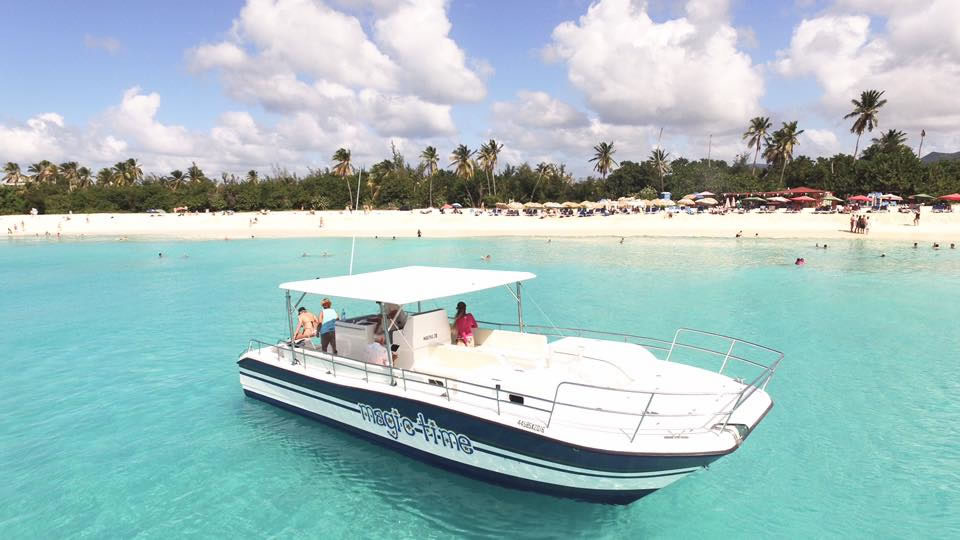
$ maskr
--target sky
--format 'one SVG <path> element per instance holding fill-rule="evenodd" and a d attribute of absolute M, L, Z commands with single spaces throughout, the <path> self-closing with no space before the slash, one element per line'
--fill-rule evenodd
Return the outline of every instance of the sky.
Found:
<path fill-rule="evenodd" d="M 162 174 L 197 163 L 210 175 L 282 168 L 300 172 L 329 166 L 336 148 L 350 148 L 355 165 L 368 167 L 390 155 L 391 143 L 414 164 L 425 145 L 433 145 L 445 157 L 460 143 L 476 148 L 491 137 L 504 145 L 499 164 L 562 162 L 579 177 L 589 175 L 594 144 L 612 140 L 619 160 L 644 161 L 658 144 L 674 157 L 727 159 L 750 152 L 740 137 L 753 116 L 769 116 L 775 127 L 794 119 L 804 131 L 794 155 L 816 156 L 853 152 L 856 139 L 844 117 L 862 90 L 883 90 L 888 103 L 880 110 L 878 131 L 863 134 L 861 149 L 883 129 L 902 129 L 915 150 L 925 129 L 923 151 L 960 151 L 960 0 L 271 0 L 128 2 L 97 0 L 0 0 L 5 42 L 0 52 L 0 162 L 75 161 L 97 168 L 134 156 L 147 172 Z"/>

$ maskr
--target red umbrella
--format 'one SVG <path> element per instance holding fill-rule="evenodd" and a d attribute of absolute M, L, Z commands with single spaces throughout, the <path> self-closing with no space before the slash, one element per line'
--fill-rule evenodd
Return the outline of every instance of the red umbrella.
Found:
<path fill-rule="evenodd" d="M 952 194 L 939 197 L 939 199 L 947 201 L 956 202 L 960 202 L 960 193 L 956 193 Z"/>
<path fill-rule="evenodd" d="M 795 197 L 790 199 L 791 201 L 796 202 L 813 202 L 817 201 L 813 198 L 808 196 L 798 196 L 800 197 Z"/>
<path fill-rule="evenodd" d="M 862 202 L 870 202 L 871 200 L 870 198 L 864 195 L 856 195 L 858 196 L 853 196 L 848 198 L 849 201 Z"/>
<path fill-rule="evenodd" d="M 444 204 L 442 207 L 442 209 L 452 209 L 453 207 L 452 205 L 448 204 Z"/>

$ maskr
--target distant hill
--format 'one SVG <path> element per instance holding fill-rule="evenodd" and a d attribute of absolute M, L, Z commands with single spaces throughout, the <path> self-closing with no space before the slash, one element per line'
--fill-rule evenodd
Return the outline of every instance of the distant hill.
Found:
<path fill-rule="evenodd" d="M 931 152 L 921 158 L 921 162 L 925 164 L 930 164 L 935 163 L 939 161 L 950 160 L 956 160 L 960 159 L 960 152 L 947 153 L 939 152 Z"/>

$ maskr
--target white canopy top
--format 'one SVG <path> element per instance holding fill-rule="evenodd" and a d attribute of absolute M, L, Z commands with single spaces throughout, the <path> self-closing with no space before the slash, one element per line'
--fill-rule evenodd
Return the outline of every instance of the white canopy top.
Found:
<path fill-rule="evenodd" d="M 279 288 L 303 293 L 398 304 L 403 304 L 452 296 L 496 287 L 535 278 L 534 274 L 527 272 L 450 268 L 418 266 L 409 266 L 382 271 L 283 283 Z"/>

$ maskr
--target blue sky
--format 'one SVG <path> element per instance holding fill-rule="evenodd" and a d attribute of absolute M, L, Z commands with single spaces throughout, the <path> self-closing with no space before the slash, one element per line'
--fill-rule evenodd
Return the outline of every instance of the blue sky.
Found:
<path fill-rule="evenodd" d="M 810 136 L 797 151 L 813 155 L 853 150 L 842 109 L 861 90 L 878 86 L 888 91 L 891 126 L 911 134 L 923 128 L 938 137 L 924 146 L 948 150 L 959 143 L 960 121 L 947 105 L 912 95 L 903 77 L 931 76 L 935 87 L 955 85 L 960 46 L 949 44 L 935 56 L 922 51 L 924 36 L 909 31 L 919 14 L 929 24 L 960 23 L 960 2 L 929 0 L 898 2 L 855 0 L 701 0 L 683 1 L 573 0 L 512 1 L 490 0 L 289 0 L 125 2 L 38 1 L 1 3 L 6 42 L 0 61 L 6 84 L 0 85 L 0 160 L 33 161 L 51 152 L 50 159 L 105 163 L 127 153 L 160 170 L 182 161 L 201 160 L 223 170 L 266 168 L 276 162 L 294 168 L 325 165 L 336 146 L 346 145 L 365 160 L 387 154 L 393 140 L 412 158 L 424 144 L 435 144 L 443 151 L 460 141 L 474 146 L 492 135 L 506 143 L 509 161 L 570 161 L 582 175 L 588 170 L 579 164 L 597 139 L 614 139 L 627 158 L 642 159 L 650 150 L 652 134 L 663 126 L 673 155 L 700 156 L 704 134 L 713 133 L 718 155 L 728 160 L 741 150 L 738 135 L 751 116 L 765 114 L 778 121 L 797 119 Z M 365 75 L 389 72 L 377 82 L 356 81 L 334 65 L 336 57 L 352 60 L 362 41 L 374 51 L 351 68 Z M 326 39 L 354 19 L 360 33 Z M 423 67 L 417 77 L 404 76 L 418 64 L 438 64 L 446 69 Z M 253 89 L 251 81 L 277 77 L 270 87 Z M 387 19 L 403 31 L 377 33 Z M 291 18 L 273 26 L 262 22 L 274 16 Z M 296 22 L 314 21 L 297 35 Z M 559 38 L 554 32 L 560 24 L 569 30 Z M 662 65 L 676 52 L 680 62 Z"/>

